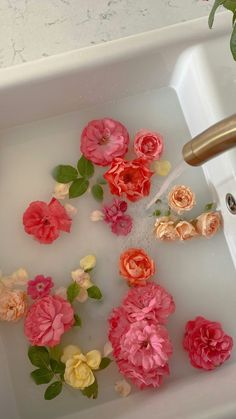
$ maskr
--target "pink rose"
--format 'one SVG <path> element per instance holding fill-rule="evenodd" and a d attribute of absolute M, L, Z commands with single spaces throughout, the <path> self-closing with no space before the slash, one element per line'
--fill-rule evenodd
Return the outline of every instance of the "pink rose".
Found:
<path fill-rule="evenodd" d="M 126 161 L 120 158 L 118 158 L 113 161 L 109 170 L 104 174 L 104 178 L 106 179 L 108 183 L 110 188 L 110 192 L 114 195 L 122 196 L 124 194 L 130 201 L 134 202 L 140 199 L 145 196 L 148 196 L 150 191 L 150 179 L 153 174 L 147 166 L 147 161 L 141 158 L 131 161 Z"/>
<path fill-rule="evenodd" d="M 150 131 L 143 129 L 142 129 L 135 135 L 134 142 L 134 150 L 137 156 L 139 157 L 143 157 L 149 160 L 159 160 L 164 148 L 164 144 L 162 136 L 158 133 Z"/>
<path fill-rule="evenodd" d="M 55 285 L 54 284 L 51 277 L 45 277 L 42 275 L 37 275 L 34 280 L 32 280 L 28 281 L 27 294 L 31 296 L 32 300 L 33 299 L 41 298 L 47 296 L 50 292 L 51 288 Z"/>
<path fill-rule="evenodd" d="M 115 120 L 108 118 L 103 119 L 90 121 L 88 124 L 83 130 L 81 137 L 81 147 L 80 145 L 81 152 L 87 159 L 100 166 L 106 166 L 110 164 L 115 158 L 119 157 L 123 157 L 126 153 L 128 149 L 129 139 L 129 135 L 127 129 L 119 122 Z"/>
<path fill-rule="evenodd" d="M 23 221 L 25 232 L 32 236 L 41 243 L 47 244 L 51 243 L 59 237 L 61 231 L 70 232 L 71 224 L 71 218 L 67 214 L 64 208 L 57 199 L 53 198 L 52 199 L 49 204 L 42 201 L 36 201 L 32 202 L 26 210 L 23 215 Z"/>
<path fill-rule="evenodd" d="M 127 209 L 127 204 L 125 201 L 115 198 L 110 205 L 104 205 L 103 209 L 104 217 L 104 221 L 107 223 L 115 223 L 119 217 L 123 216 Z"/>
<path fill-rule="evenodd" d="M 208 212 L 200 215 L 197 219 L 196 227 L 198 232 L 203 236 L 209 238 L 216 234 L 219 229 L 221 225 L 221 216 L 219 212 Z"/>
<path fill-rule="evenodd" d="M 184 221 L 179 221 L 176 225 L 176 227 L 175 227 L 178 234 L 180 240 L 183 241 L 190 239 L 191 239 L 194 237 L 198 236 L 198 233 L 195 228 L 194 225 L 187 221 L 182 220 Z"/>
<path fill-rule="evenodd" d="M 207 370 L 212 370 L 224 363 L 230 356 L 233 346 L 233 339 L 224 332 L 220 323 L 210 321 L 198 315 L 194 320 L 186 322 L 185 334 L 183 343 L 184 349 L 188 352 L 191 364 L 197 368 Z"/>
<path fill-rule="evenodd" d="M 118 236 L 126 236 L 130 233 L 132 229 L 133 223 L 132 219 L 130 215 L 125 215 L 125 214 L 119 217 L 118 217 L 116 221 L 112 223 L 111 227 L 111 231 Z"/>
<path fill-rule="evenodd" d="M 62 335 L 74 325 L 74 312 L 70 303 L 59 296 L 51 296 L 49 295 L 38 300 L 33 304 L 31 306 L 28 312 L 25 320 L 24 331 L 26 336 L 32 345 L 41 346 L 47 346 L 52 347 L 60 343 Z"/>
<path fill-rule="evenodd" d="M 109 322 L 109 327 L 110 325 L 108 336 L 109 340 L 111 343 L 113 348 L 113 352 L 116 357 L 119 355 L 120 349 L 120 344 L 121 336 L 128 331 L 130 324 L 128 320 L 127 315 L 123 307 L 121 305 L 120 307 L 114 308 L 108 320 Z"/>
<path fill-rule="evenodd" d="M 142 367 L 134 366 L 127 361 L 122 359 L 117 361 L 117 364 L 120 372 L 126 379 L 130 379 L 135 386 L 142 390 L 148 388 L 159 388 L 163 381 L 164 375 L 169 376 L 169 368 L 168 364 L 164 367 L 155 369 L 148 371 L 148 373 L 144 371 Z"/>

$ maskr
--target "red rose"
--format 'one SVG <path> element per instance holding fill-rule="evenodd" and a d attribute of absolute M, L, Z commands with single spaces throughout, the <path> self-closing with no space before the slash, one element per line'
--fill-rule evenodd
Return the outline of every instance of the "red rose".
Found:
<path fill-rule="evenodd" d="M 115 195 L 122 196 L 124 193 L 130 201 L 134 202 L 140 199 L 145 196 L 148 196 L 150 191 L 150 179 L 153 174 L 148 167 L 145 159 L 141 158 L 130 161 L 126 161 L 120 158 L 116 158 L 112 163 L 110 168 L 104 175 L 104 177 L 107 181 L 109 185 L 111 193 Z"/>

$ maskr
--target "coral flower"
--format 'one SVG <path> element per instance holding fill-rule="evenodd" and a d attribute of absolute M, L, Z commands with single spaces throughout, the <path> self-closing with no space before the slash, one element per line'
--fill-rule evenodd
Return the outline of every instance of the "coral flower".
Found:
<path fill-rule="evenodd" d="M 125 279 L 126 279 L 129 285 L 146 285 L 147 280 L 155 273 L 155 265 L 153 260 L 147 255 L 143 249 L 135 248 L 130 248 L 120 255 L 120 263 L 119 261 L 120 275 Z"/>

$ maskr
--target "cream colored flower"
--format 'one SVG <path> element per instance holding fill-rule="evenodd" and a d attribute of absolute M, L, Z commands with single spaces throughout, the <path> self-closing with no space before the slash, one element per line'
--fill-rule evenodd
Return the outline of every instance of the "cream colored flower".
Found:
<path fill-rule="evenodd" d="M 79 291 L 79 293 L 77 297 L 76 296 L 76 301 L 80 302 L 81 303 L 85 303 L 83 302 L 87 301 L 88 297 L 88 294 L 87 289 L 81 287 Z"/>
<path fill-rule="evenodd" d="M 74 281 L 83 288 L 86 289 L 90 288 L 93 285 L 91 281 L 89 273 L 85 272 L 84 270 L 79 268 L 79 269 L 76 270 L 71 272 L 71 276 L 73 280 Z"/>
<path fill-rule="evenodd" d="M 194 225 L 188 222 L 183 220 L 184 221 L 179 221 L 175 227 L 181 241 L 184 241 L 190 239 L 199 235 L 194 226 Z"/>
<path fill-rule="evenodd" d="M 194 206 L 196 204 L 195 195 L 191 190 L 191 189 L 183 185 L 177 185 L 172 188 L 168 195 L 168 202 L 171 209 L 179 214 L 185 211 L 190 211 Z"/>
<path fill-rule="evenodd" d="M 8 276 L 1 276 L 0 274 L 0 282 L 5 286 L 11 288 L 9 287 L 18 286 L 24 286 L 26 285 L 29 278 L 27 271 L 23 268 L 19 268 L 19 269 Z"/>
<path fill-rule="evenodd" d="M 221 225 L 221 216 L 219 212 L 208 212 L 200 215 L 197 219 L 196 227 L 199 234 L 208 238 L 212 237 L 219 229 Z"/>
<path fill-rule="evenodd" d="M 125 380 L 120 380 L 115 383 L 115 390 L 119 395 L 123 397 L 127 397 L 130 393 L 131 391 L 131 387 L 129 383 Z"/>
<path fill-rule="evenodd" d="M 153 169 L 155 173 L 161 176 L 167 176 L 169 173 L 171 169 L 171 164 L 170 162 L 166 160 L 161 160 L 163 161 L 155 161 L 152 166 Z"/>
<path fill-rule="evenodd" d="M 108 357 L 111 353 L 112 355 L 113 350 L 112 346 L 110 341 L 109 341 L 107 342 L 106 342 L 103 349 L 103 353 L 104 357 Z"/>
<path fill-rule="evenodd" d="M 68 184 L 56 183 L 54 187 L 54 191 L 53 196 L 57 199 L 65 199 L 67 196 L 69 192 L 69 189 L 70 185 Z"/>
<path fill-rule="evenodd" d="M 27 295 L 25 292 L 18 290 L 12 290 L 6 289 L 5 291 L 3 290 L 0 295 L 0 320 L 9 321 L 16 321 L 23 317 L 26 313 L 27 309 Z"/>
<path fill-rule="evenodd" d="M 66 203 L 64 207 L 66 211 L 68 216 L 72 218 L 76 215 L 78 211 L 77 208 L 70 204 Z"/>
<path fill-rule="evenodd" d="M 91 369 L 95 370 L 99 369 L 99 366 L 101 362 L 101 358 L 102 359 L 100 351 L 96 350 L 92 350 L 86 354 L 86 360 L 88 365 Z"/>
<path fill-rule="evenodd" d="M 94 222 L 100 221 L 104 219 L 104 215 L 103 212 L 99 211 L 100 210 L 97 210 L 93 211 L 90 215 L 90 220 Z"/>
<path fill-rule="evenodd" d="M 96 259 L 95 255 L 88 255 L 86 256 L 80 260 L 80 267 L 85 271 L 92 269 L 96 266 Z"/>
<path fill-rule="evenodd" d="M 159 217 L 161 218 L 157 218 L 154 229 L 155 236 L 159 239 L 165 241 L 173 241 L 178 239 L 178 234 L 175 227 L 175 221 L 169 217 Z"/>

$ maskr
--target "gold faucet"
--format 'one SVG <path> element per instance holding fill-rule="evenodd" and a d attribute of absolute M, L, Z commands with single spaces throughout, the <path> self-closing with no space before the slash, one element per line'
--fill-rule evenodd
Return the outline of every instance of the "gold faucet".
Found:
<path fill-rule="evenodd" d="M 193 166 L 197 166 L 201 165 L 219 154 L 232 148 L 236 145 L 236 113 L 230 117 L 225 119 L 209 128 L 200 134 L 184 145 L 182 152 L 185 162 Z"/>

